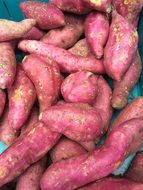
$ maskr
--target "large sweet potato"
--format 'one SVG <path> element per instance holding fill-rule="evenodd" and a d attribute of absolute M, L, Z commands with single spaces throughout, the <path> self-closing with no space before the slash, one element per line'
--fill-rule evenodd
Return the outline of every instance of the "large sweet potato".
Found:
<path fill-rule="evenodd" d="M 39 28 L 44 29 L 49 29 L 56 28 L 62 26 L 66 25 L 65 24 L 64 14 L 55 6 L 47 3 L 42 2 L 30 1 L 20 2 L 20 7 L 22 11 L 27 18 L 31 18 L 35 19 Z"/>
<path fill-rule="evenodd" d="M 29 40 L 24 40 L 19 43 L 19 48 L 24 51 L 27 52 L 32 53 L 43 56 L 49 58 L 53 60 L 58 64 L 60 69 L 62 72 L 71 73 L 79 71 L 84 70 L 90 71 L 94 73 L 98 73 L 99 74 L 104 73 L 104 67 L 102 61 L 103 60 L 98 60 L 93 57 L 88 57 L 86 58 L 74 55 L 69 52 L 68 51 L 50 44 L 46 44 L 42 42 Z"/>
<path fill-rule="evenodd" d="M 4 91 L 0 89 L 0 118 L 2 114 L 4 109 L 6 100 L 6 96 Z"/>
<path fill-rule="evenodd" d="M 31 30 L 22 37 L 24 39 L 35 40 L 39 40 L 45 35 L 45 31 L 44 33 L 43 31 L 38 29 L 37 27 L 33 27 Z"/>
<path fill-rule="evenodd" d="M 112 14 L 112 22 L 110 28 L 109 37 L 106 46 L 104 50 L 104 63 L 105 69 L 107 73 L 111 78 L 115 80 L 120 81 L 123 76 L 128 69 L 131 64 L 131 62 L 135 53 L 137 49 L 138 41 L 138 35 L 136 30 L 132 24 L 131 24 L 124 18 L 115 11 L 113 11 Z"/>

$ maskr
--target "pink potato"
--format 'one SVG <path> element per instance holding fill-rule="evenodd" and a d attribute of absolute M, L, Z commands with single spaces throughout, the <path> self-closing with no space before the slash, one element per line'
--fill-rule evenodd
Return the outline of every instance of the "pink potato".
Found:
<path fill-rule="evenodd" d="M 93 53 L 96 57 L 97 59 L 101 59 L 103 57 L 104 51 L 104 47 L 106 44 L 108 38 L 109 30 L 109 20 L 105 14 L 104 13 L 96 12 L 91 12 L 87 17 L 85 23 L 85 35 L 88 43 Z"/>
<path fill-rule="evenodd" d="M 4 43 L 0 43 L 0 88 L 3 89 L 8 88 L 13 84 L 16 72 L 16 59 L 14 51 L 10 43 L 6 42 L 2 42 Z"/>
<path fill-rule="evenodd" d="M 139 119 L 132 119 L 120 125 L 112 131 L 106 140 L 104 145 L 94 151 L 78 156 L 52 164 L 46 171 L 41 179 L 41 190 L 51 190 L 55 189 L 57 190 L 61 190 L 65 189 L 70 190 L 76 189 L 82 186 L 107 176 L 117 169 L 121 165 L 128 155 L 128 150 L 130 146 L 134 143 L 134 139 L 140 136 L 143 132 L 143 120 Z"/>
<path fill-rule="evenodd" d="M 19 137 L 16 140 L 9 148 L 0 155 L 0 187 L 7 183 L 11 181 L 15 178 L 20 175 L 32 164 L 36 162 L 42 158 L 57 142 L 59 139 L 61 135 L 57 133 L 51 132 L 48 127 L 44 124 L 39 121 L 30 127 Z"/>
<path fill-rule="evenodd" d="M 104 63 L 105 69 L 108 75 L 113 79 L 117 81 L 120 81 L 130 66 L 134 55 L 137 49 L 138 41 L 138 34 L 136 30 L 132 24 L 131 24 L 124 18 L 115 11 L 113 11 L 112 14 L 112 22 L 110 28 L 109 37 L 106 46 L 104 50 Z"/>
<path fill-rule="evenodd" d="M 28 118 L 31 109 L 36 99 L 36 94 L 35 89 L 32 83 L 28 77 L 26 75 L 22 69 L 20 65 L 17 68 L 16 78 L 15 79 L 14 83 L 11 88 L 8 89 L 9 106 L 9 110 L 8 117 L 9 124 L 12 128 L 17 130 L 21 129 L 21 128 Z"/>
<path fill-rule="evenodd" d="M 80 71 L 69 75 L 63 82 L 61 88 L 61 92 L 63 96 L 65 101 L 68 102 L 79 103 L 77 102 L 93 104 L 93 102 L 94 102 L 98 92 L 97 85 L 97 83 L 98 77 L 92 73 L 87 71 Z"/>
<path fill-rule="evenodd" d="M 0 89 L 0 118 L 2 114 L 5 106 L 6 100 L 6 96 L 4 91 Z"/>
<path fill-rule="evenodd" d="M 40 40 L 45 34 L 46 33 L 34 26 L 31 30 L 22 37 L 23 39 L 36 40 Z"/>
<path fill-rule="evenodd" d="M 4 19 L 0 19 L 0 42 L 11 40 L 15 39 L 20 38 L 26 34 L 26 33 L 32 29 L 32 28 L 36 23 L 37 22 L 33 19 L 26 19 L 22 21 L 18 22 L 13 21 Z"/>
<path fill-rule="evenodd" d="M 19 48 L 25 52 L 27 52 L 35 54 L 42 56 L 43 56 L 46 58 L 44 59 L 49 58 L 53 60 L 57 63 L 59 67 L 62 72 L 71 73 L 83 70 L 91 71 L 91 72 L 100 74 L 104 73 L 104 68 L 102 60 L 98 60 L 93 57 L 88 57 L 86 58 L 74 55 L 66 50 L 63 49 L 50 44 L 46 44 L 42 42 L 29 40 L 24 40 L 19 43 Z"/>
<path fill-rule="evenodd" d="M 20 5 L 21 10 L 27 18 L 32 18 L 36 20 L 37 24 L 40 29 L 44 29 L 47 30 L 60 27 L 65 25 L 65 20 L 64 15 L 56 6 L 46 3 L 42 2 L 30 1 L 24 1 L 26 2 L 21 2 Z"/>
<path fill-rule="evenodd" d="M 103 131 L 103 127 L 101 118 L 97 111 L 94 108 L 87 104 L 83 103 L 65 103 L 59 105 L 53 106 L 48 109 L 40 115 L 40 119 L 48 126 L 51 131 L 61 133 L 65 135 L 67 137 L 78 142 L 81 141 L 87 141 L 94 140 L 99 137 L 100 137 Z"/>
<path fill-rule="evenodd" d="M 40 112 L 42 112 L 47 109 L 53 104 L 54 104 L 58 97 L 59 92 L 60 90 L 61 80 L 60 73 L 58 68 L 55 63 L 50 61 L 52 60 L 47 60 L 47 62 L 44 61 L 38 57 L 33 55 L 29 55 L 25 57 L 22 63 L 22 67 L 35 86 L 38 99 L 40 107 Z"/>
<path fill-rule="evenodd" d="M 88 4 L 82 1 L 84 0 L 67 0 L 69 1 L 65 0 L 50 0 L 49 2 L 55 5 L 60 9 L 63 11 L 69 12 L 73 13 L 78 14 L 80 15 L 89 13 L 91 11 L 91 7 L 88 5 L 86 5 Z"/>
<path fill-rule="evenodd" d="M 50 153 L 50 157 L 51 157 L 53 163 L 56 162 L 60 161 L 64 159 L 66 159 L 77 156 L 81 154 L 83 154 L 87 152 L 82 146 L 75 142 L 67 138 L 64 138 L 60 140 L 51 151 Z"/>
<path fill-rule="evenodd" d="M 142 65 L 139 53 L 137 52 L 134 57 L 132 61 L 131 65 L 121 80 L 122 81 L 114 81 L 113 93 L 112 100 L 112 107 L 116 109 L 121 109 L 125 107 L 128 101 L 128 98 L 129 94 L 134 86 L 135 86 L 138 81 L 139 80 L 142 69 Z"/>
<path fill-rule="evenodd" d="M 84 17 L 79 16 L 70 14 L 66 14 L 65 16 L 66 24 L 64 27 L 50 30 L 41 40 L 43 42 L 48 44 L 48 43 L 62 48 L 67 49 L 71 47 L 76 43 L 83 33 L 84 29 Z"/>
<path fill-rule="evenodd" d="M 121 15 L 134 25 L 136 27 L 137 27 L 140 13 L 142 9 L 143 5 L 143 1 L 141 0 L 127 0 L 129 1 L 121 0 L 113 0 L 113 5 L 119 14 Z"/>

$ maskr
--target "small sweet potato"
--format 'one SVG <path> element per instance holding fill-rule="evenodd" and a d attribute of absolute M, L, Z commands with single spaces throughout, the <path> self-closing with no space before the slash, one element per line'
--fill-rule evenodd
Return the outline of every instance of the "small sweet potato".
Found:
<path fill-rule="evenodd" d="M 86 153 L 86 151 L 82 146 L 75 142 L 67 138 L 64 138 L 60 140 L 51 151 L 50 153 L 50 157 L 51 157 L 53 163 L 56 162 L 76 156 Z"/>
<path fill-rule="evenodd" d="M 4 43 L 0 43 L 0 88 L 3 89 L 8 88 L 13 84 L 16 72 L 16 60 L 14 50 L 11 44 L 7 42 L 2 42 Z"/>
<path fill-rule="evenodd" d="M 6 96 L 4 91 L 0 89 L 0 118 L 2 114 L 5 106 L 6 100 Z"/>
<path fill-rule="evenodd" d="M 16 22 L 9 20 L 4 19 L 0 19 L 0 42 L 11 40 L 15 39 L 20 38 L 26 34 L 26 33 L 32 29 L 32 28 L 36 23 L 37 22 L 33 19 L 26 19 L 20 22 Z"/>
<path fill-rule="evenodd" d="M 60 89 L 61 80 L 60 73 L 58 68 L 54 63 L 52 64 L 50 60 L 46 60 L 49 62 L 46 62 L 42 60 L 38 57 L 34 55 L 29 55 L 25 57 L 22 63 L 22 67 L 35 86 L 38 99 L 40 107 L 40 112 L 44 111 L 45 110 L 55 102 L 58 96 Z M 38 72 L 38 76 L 37 74 Z"/>
<path fill-rule="evenodd" d="M 49 30 L 50 29 L 57 28 L 61 26 L 64 26 L 65 24 L 64 14 L 55 6 L 47 3 L 42 2 L 30 1 L 24 1 L 26 2 L 21 2 L 20 5 L 21 10 L 27 18 L 32 18 L 36 20 L 37 24 L 37 26 L 41 29 Z"/>
<path fill-rule="evenodd" d="M 61 92 L 63 96 L 65 101 L 68 102 L 79 103 L 77 102 L 93 104 L 94 101 L 95 103 L 95 99 L 96 97 L 98 92 L 97 85 L 97 81 L 98 77 L 92 73 L 87 71 L 80 71 L 69 75 L 63 82 L 61 88 Z"/>
<path fill-rule="evenodd" d="M 70 14 L 66 14 L 65 16 L 66 24 L 64 27 L 50 30 L 41 40 L 42 42 L 52 44 L 59 47 L 66 49 L 70 48 L 71 47 L 76 43 L 83 33 L 84 29 L 84 18 L 79 16 Z"/>
<path fill-rule="evenodd" d="M 100 74 L 104 73 L 104 68 L 102 60 L 98 60 L 93 57 L 86 57 L 86 58 L 74 55 L 69 52 L 68 51 L 50 44 L 46 44 L 42 42 L 33 40 L 24 40 L 19 43 L 19 48 L 24 51 L 26 52 L 33 53 L 38 55 L 43 56 L 46 58 L 49 58 L 53 60 L 57 63 L 59 67 L 62 72 L 71 73 L 83 70 L 91 71 L 91 72 Z"/>
<path fill-rule="evenodd" d="M 105 14 L 98 12 L 91 12 L 87 17 L 85 23 L 85 35 L 88 43 L 93 53 L 96 57 L 98 59 L 102 58 L 104 53 L 103 54 L 105 44 L 106 44 L 108 38 L 109 30 L 109 20 Z"/>
<path fill-rule="evenodd" d="M 117 81 L 120 81 L 123 76 L 126 72 L 130 66 L 134 55 L 137 49 L 138 41 L 138 34 L 136 30 L 132 24 L 131 24 L 124 18 L 115 11 L 113 11 L 112 14 L 112 22 L 110 28 L 109 37 L 106 45 L 104 51 L 104 63 L 105 69 L 108 75 L 113 79 Z"/>
<path fill-rule="evenodd" d="M 143 1 L 141 0 L 132 0 L 128 1 L 122 0 L 113 0 L 112 2 L 114 6 L 118 13 L 124 17 L 135 26 L 137 27 L 139 18 L 139 15 L 142 9 L 143 5 Z"/>
<path fill-rule="evenodd" d="M 142 70 L 142 65 L 139 53 L 136 53 L 132 61 L 132 63 L 131 65 L 121 80 L 122 81 L 115 81 L 114 84 L 113 90 L 112 103 L 112 107 L 116 109 L 121 109 L 125 107 L 128 101 L 128 97 L 130 92 L 135 85 L 138 81 Z"/>
<path fill-rule="evenodd" d="M 36 40 L 40 40 L 45 34 L 46 33 L 36 27 L 34 27 L 22 37 L 23 39 Z"/>
<path fill-rule="evenodd" d="M 30 80 L 26 75 L 22 69 L 20 65 L 17 68 L 16 78 L 15 79 L 14 83 L 11 88 L 8 89 L 9 106 L 9 110 L 8 117 L 9 125 L 14 129 L 18 130 L 21 128 L 28 118 L 31 109 L 36 99 L 36 92 L 34 86 Z"/>

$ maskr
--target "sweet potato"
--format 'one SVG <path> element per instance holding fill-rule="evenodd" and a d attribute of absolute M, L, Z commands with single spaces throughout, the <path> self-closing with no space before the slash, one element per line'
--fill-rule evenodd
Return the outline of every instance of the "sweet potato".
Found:
<path fill-rule="evenodd" d="M 38 57 L 37 57 L 33 55 L 30 55 L 25 57 L 22 63 L 22 67 L 35 86 L 38 99 L 40 107 L 40 112 L 44 111 L 45 110 L 55 102 L 58 96 L 58 95 L 60 88 L 61 80 L 60 73 L 58 68 L 53 62 L 53 65 L 49 59 L 48 62 L 45 62 Z M 38 76 L 37 74 L 38 72 Z"/>
<path fill-rule="evenodd" d="M 53 60 L 58 64 L 60 69 L 62 72 L 71 73 L 76 72 L 81 70 L 85 70 L 90 71 L 94 73 L 98 73 L 99 74 L 104 73 L 104 67 L 102 61 L 103 60 L 98 60 L 92 57 L 93 58 L 89 57 L 86 58 L 74 55 L 69 52 L 68 51 L 50 44 L 45 44 L 45 43 L 32 40 L 24 40 L 19 43 L 19 48 L 24 51 L 27 52 L 32 53 L 43 56 L 49 58 Z"/>
<path fill-rule="evenodd" d="M 61 92 L 63 96 L 65 101 L 68 102 L 79 103 L 77 102 L 93 104 L 94 101 L 95 103 L 95 99 L 96 97 L 98 92 L 97 85 L 97 81 L 98 77 L 92 73 L 87 71 L 80 71 L 76 73 L 70 74 L 63 82 L 61 88 Z"/>
<path fill-rule="evenodd" d="M 143 153 L 141 152 L 140 154 L 139 152 L 133 161 L 131 165 L 125 175 L 125 177 L 126 177 L 137 182 L 142 183 L 143 183 Z"/>
<path fill-rule="evenodd" d="M 65 16 L 66 24 L 64 27 L 51 30 L 45 35 L 44 36 L 41 40 L 42 42 L 52 44 L 59 47 L 66 49 L 70 48 L 71 47 L 76 43 L 83 33 L 84 29 L 84 26 L 83 21 L 84 21 L 83 17 L 78 16 L 70 14 L 66 14 Z"/>
<path fill-rule="evenodd" d="M 88 4 L 82 1 L 84 0 L 67 0 L 69 1 L 65 0 L 50 0 L 49 2 L 55 5 L 63 11 L 69 12 L 77 14 L 85 14 L 90 12 L 91 11 L 91 7 L 88 5 L 86 5 Z"/>
<path fill-rule="evenodd" d="M 0 43 L 0 88 L 2 89 L 9 88 L 12 84 L 14 81 L 15 76 L 16 72 L 16 60 L 14 51 L 10 43 L 4 42 L 2 43 Z"/>
<path fill-rule="evenodd" d="M 0 118 L 2 114 L 4 109 L 6 100 L 6 96 L 4 91 L 0 89 Z"/>
<path fill-rule="evenodd" d="M 33 19 L 26 19 L 20 22 L 16 22 L 9 20 L 4 19 L 0 19 L 0 42 L 11 40 L 15 39 L 20 38 L 25 35 L 28 31 L 32 29 L 32 28 L 36 23 L 37 22 Z"/>
<path fill-rule="evenodd" d="M 40 118 L 52 131 L 61 133 L 68 137 L 69 138 L 76 141 L 87 141 L 94 140 L 102 134 L 103 127 L 101 118 L 97 111 L 92 107 L 87 104 L 81 103 L 66 103 L 64 104 L 58 105 L 50 107 L 49 109 L 42 113 L 41 112 Z"/>
<path fill-rule="evenodd" d="M 104 47 L 107 41 L 109 32 L 109 21 L 106 15 L 102 13 L 98 12 L 91 12 L 87 17 L 85 23 L 85 35 L 88 43 L 92 51 L 96 57 L 97 59 L 101 59 L 103 56 Z"/>
<path fill-rule="evenodd" d="M 107 176 L 112 172 L 116 170 L 122 163 L 128 155 L 128 150 L 130 146 L 134 143 L 134 138 L 137 138 L 143 131 L 143 120 L 139 119 L 133 119 L 123 123 L 112 131 L 106 140 L 104 145 L 96 150 L 92 152 L 88 153 L 72 158 L 55 163 L 50 166 L 46 171 L 41 179 L 41 189 L 44 190 L 54 190 L 52 189 L 61 190 L 65 189 L 70 190 L 76 189 L 79 187 Z"/>
<path fill-rule="evenodd" d="M 113 90 L 112 103 L 112 107 L 116 109 L 121 109 L 125 107 L 128 101 L 128 97 L 130 92 L 135 85 L 138 81 L 141 73 L 142 67 L 142 65 L 139 53 L 136 53 L 136 54 L 133 59 L 132 62 L 131 66 L 129 68 L 121 80 L 122 81 L 115 81 L 114 84 Z"/>
<path fill-rule="evenodd" d="M 20 65 L 17 68 L 17 72 L 16 77 L 14 83 L 11 88 L 8 89 L 9 105 L 9 110 L 8 117 L 9 125 L 14 129 L 18 130 L 21 128 L 28 118 L 31 109 L 36 99 L 36 92 L 34 87 L 32 83 L 28 77 L 26 75 L 22 69 Z"/>
<path fill-rule="evenodd" d="M 113 0 L 112 3 L 113 1 L 113 6 L 114 6 L 118 13 L 124 17 L 135 26 L 137 27 L 139 18 L 139 15 L 142 9 L 143 3 L 143 1 L 141 0 L 132 0 L 128 1 L 122 0 Z"/>
<path fill-rule="evenodd" d="M 65 24 L 64 14 L 55 6 L 47 3 L 42 2 L 30 1 L 24 1 L 26 2 L 21 2 L 20 5 L 21 10 L 27 18 L 32 18 L 36 20 L 37 24 L 37 26 L 41 29 L 49 30 L 50 29 L 57 28 L 61 26 L 64 26 Z"/>
<path fill-rule="evenodd" d="M 138 41 L 138 35 L 136 30 L 132 24 L 131 24 L 124 18 L 115 11 L 113 11 L 112 14 L 112 22 L 110 28 L 109 37 L 106 46 L 104 50 L 104 63 L 105 69 L 107 73 L 111 78 L 115 80 L 120 81 L 123 76 L 130 66 L 134 55 L 137 49 Z"/>
<path fill-rule="evenodd" d="M 137 183 L 133 181 L 123 178 L 116 178 L 108 177 L 110 178 L 105 178 L 103 179 L 90 184 L 82 188 L 77 189 L 80 190 L 129 190 L 127 189 L 132 190 L 141 190 L 143 188 L 143 184 L 139 183 Z"/>
<path fill-rule="evenodd" d="M 81 141 L 77 143 L 81 144 L 79 145 L 83 145 L 81 146 L 85 148 L 84 149 L 88 150 L 86 151 L 91 151 L 95 150 L 95 142 L 93 141 L 82 141 L 84 142 Z"/>
<path fill-rule="evenodd" d="M 39 40 L 45 35 L 45 31 L 44 33 L 43 31 L 38 29 L 37 27 L 33 27 L 31 30 L 22 37 L 24 39 L 35 40 Z"/>
<path fill-rule="evenodd" d="M 53 163 L 56 162 L 57 162 L 61 160 L 70 158 L 76 156 L 86 153 L 86 151 L 82 146 L 75 142 L 67 138 L 64 138 L 60 140 L 51 151 L 50 153 L 50 157 L 51 157 Z"/>
<path fill-rule="evenodd" d="M 0 187 L 12 180 L 16 177 L 23 173 L 30 165 L 36 162 L 42 158 L 57 142 L 59 139 L 61 135 L 56 133 L 51 132 L 46 125 L 41 122 L 36 122 L 33 126 L 28 128 L 21 136 L 17 138 L 15 142 L 4 152 L 0 155 Z"/>

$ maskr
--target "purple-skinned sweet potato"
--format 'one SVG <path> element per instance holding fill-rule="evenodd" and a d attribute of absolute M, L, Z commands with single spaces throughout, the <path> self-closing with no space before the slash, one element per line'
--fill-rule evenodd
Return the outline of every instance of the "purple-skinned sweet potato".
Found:
<path fill-rule="evenodd" d="M 37 24 L 37 25 L 40 29 L 44 29 L 47 30 L 60 27 L 65 25 L 65 20 L 64 15 L 61 10 L 56 7 L 56 6 L 46 3 L 42 2 L 30 1 L 24 1 L 26 2 L 21 2 L 20 5 L 21 10 L 27 18 L 32 18 L 36 20 Z"/>
<path fill-rule="evenodd" d="M 42 112 L 47 109 L 49 109 L 47 108 L 56 102 L 60 89 L 61 81 L 60 73 L 58 68 L 56 64 L 53 63 L 49 60 L 47 60 L 47 62 L 44 61 L 38 57 L 33 55 L 29 55 L 25 57 L 22 63 L 22 67 L 35 86 L 38 99 L 40 107 L 40 112 Z M 38 72 L 38 76 L 37 74 Z"/>
<path fill-rule="evenodd" d="M 142 65 L 139 53 L 137 52 L 134 57 L 131 65 L 121 80 L 122 81 L 115 81 L 114 84 L 113 90 L 112 103 L 112 107 L 116 109 L 121 109 L 125 107 L 128 101 L 128 98 L 129 94 L 134 86 L 135 86 L 138 81 L 139 80 L 142 69 Z"/>
<path fill-rule="evenodd" d="M 16 59 L 15 55 L 14 50 L 11 44 L 7 42 L 4 42 L 0 43 L 0 88 L 3 89 L 8 88 L 13 84 L 16 72 Z"/>
<path fill-rule="evenodd" d="M 92 51 L 92 52 L 96 57 L 98 59 L 102 58 L 104 53 L 104 47 L 106 44 L 108 38 L 109 30 L 109 20 L 105 14 L 100 12 L 95 12 L 95 11 L 91 13 L 87 16 L 85 23 L 85 35 L 88 43 Z"/>
<path fill-rule="evenodd" d="M 46 44 L 42 42 L 33 40 L 24 40 L 19 43 L 19 49 L 23 50 L 23 51 L 39 55 L 44 57 L 46 58 L 44 59 L 49 58 L 53 60 L 57 63 L 59 67 L 62 72 L 71 73 L 83 70 L 91 71 L 91 72 L 100 74 L 104 73 L 104 69 L 103 62 L 102 60 L 97 60 L 96 58 L 92 57 L 82 57 L 74 55 L 66 50 L 63 49 L 50 44 Z"/>
<path fill-rule="evenodd" d="M 45 35 L 44 36 L 41 40 L 42 42 L 52 44 L 59 47 L 66 49 L 70 48 L 71 47 L 76 43 L 83 33 L 84 29 L 84 18 L 80 16 L 70 14 L 66 14 L 65 17 L 66 25 L 64 27 L 51 30 Z"/>
<path fill-rule="evenodd" d="M 5 106 L 6 100 L 6 96 L 4 91 L 0 89 L 0 118 L 2 114 Z"/>
<path fill-rule="evenodd" d="M 68 102 L 79 103 L 77 102 L 93 104 L 97 95 L 98 91 L 97 86 L 97 81 L 98 77 L 92 73 L 87 71 L 80 71 L 69 75 L 63 82 L 61 86 L 61 92 L 63 96 L 65 101 Z"/>
<path fill-rule="evenodd" d="M 124 17 L 135 26 L 137 27 L 140 13 L 142 9 L 143 5 L 143 1 L 141 0 L 127 0 L 129 1 L 121 0 L 113 0 L 113 5 L 119 14 L 123 16 Z"/>
<path fill-rule="evenodd" d="M 44 123 L 50 127 L 48 128 L 55 132 L 58 132 L 63 134 L 67 137 L 78 142 L 81 141 L 87 141 L 94 140 L 99 137 L 100 137 L 103 131 L 103 126 L 101 118 L 98 112 L 92 107 L 88 104 L 80 103 L 66 103 L 55 106 L 53 106 L 46 110 L 45 112 L 41 113 L 40 118 Z"/>
<path fill-rule="evenodd" d="M 143 132 L 143 120 L 139 119 L 133 119 L 123 123 L 112 131 L 106 140 L 104 145 L 94 151 L 72 158 L 55 163 L 50 166 L 46 171 L 41 179 L 41 189 L 44 190 L 54 190 L 52 189 L 61 190 L 65 189 L 70 190 L 76 189 L 82 186 L 107 176 L 120 167 L 120 166 L 129 154 L 128 155 L 128 150 L 130 146 L 134 143 L 134 139 L 141 135 Z"/>
<path fill-rule="evenodd" d="M 89 13 L 91 11 L 91 7 L 88 5 L 86 5 L 88 4 L 82 1 L 84 0 L 67 0 L 69 1 L 65 0 L 50 0 L 49 2 L 55 5 L 60 9 L 63 11 L 68 12 L 69 12 L 73 13 L 78 14 L 80 15 Z"/>
<path fill-rule="evenodd" d="M 36 27 L 35 26 L 21 38 L 24 38 L 22 39 L 36 40 L 40 40 L 45 34 L 46 33 Z"/>
<path fill-rule="evenodd" d="M 30 127 L 19 137 L 16 140 L 9 148 L 0 155 L 0 187 L 12 180 L 16 177 L 20 175 L 32 164 L 43 158 L 44 155 L 56 144 L 59 139 L 61 135 L 57 133 L 51 132 L 48 127 L 44 124 L 39 121 Z"/>
<path fill-rule="evenodd" d="M 124 18 L 115 11 L 113 11 L 112 14 L 112 22 L 110 28 L 109 37 L 106 45 L 104 51 L 104 64 L 106 72 L 111 78 L 117 81 L 120 81 L 123 76 L 126 72 L 130 66 L 134 55 L 137 49 L 138 41 L 138 34 L 136 30 L 132 24 L 131 24 Z"/>
<path fill-rule="evenodd" d="M 50 156 L 53 163 L 60 161 L 64 159 L 66 159 L 76 156 L 83 154 L 87 152 L 82 146 L 75 142 L 67 138 L 62 138 L 54 147 L 50 152 Z"/>
<path fill-rule="evenodd" d="M 142 153 L 138 153 L 134 159 L 131 165 L 125 174 L 125 177 L 132 180 L 137 182 L 139 183 L 143 183 L 143 153 L 141 152 Z"/>
<path fill-rule="evenodd" d="M 32 29 L 32 28 L 36 23 L 37 22 L 33 19 L 26 19 L 20 22 L 17 22 L 9 20 L 4 19 L 0 19 L 0 42 L 11 40 L 15 39 L 20 38 L 26 34 L 26 33 Z"/>
<path fill-rule="evenodd" d="M 8 117 L 9 124 L 12 128 L 17 130 L 21 129 L 21 128 L 28 118 L 31 109 L 36 99 L 36 92 L 33 84 L 29 78 L 27 77 L 25 73 L 22 69 L 20 65 L 18 66 L 17 67 L 17 71 L 15 80 L 11 88 L 8 89 L 9 106 L 9 110 Z"/>

